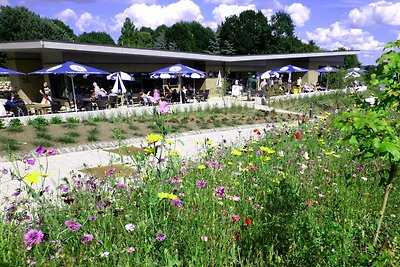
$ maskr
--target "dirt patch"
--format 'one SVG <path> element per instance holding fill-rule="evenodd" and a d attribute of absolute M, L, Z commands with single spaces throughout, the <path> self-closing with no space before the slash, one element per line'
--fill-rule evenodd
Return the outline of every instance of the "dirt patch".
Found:
<path fill-rule="evenodd" d="M 122 165 L 123 164 L 114 164 L 112 165 L 95 167 L 82 169 L 80 170 L 79 171 L 93 177 L 100 179 L 104 179 L 110 177 L 122 177 L 132 175 L 136 173 L 136 169 Z"/>
<path fill-rule="evenodd" d="M 108 151 L 112 153 L 118 154 L 122 156 L 128 156 L 137 153 L 143 153 L 144 151 L 142 148 L 134 146 L 123 146 L 118 148 L 107 150 Z"/>
<path fill-rule="evenodd" d="M 7 156 L 8 152 L 16 153 L 21 156 L 34 151 L 36 147 L 40 145 L 49 148 L 72 147 L 87 144 L 109 141 L 118 141 L 133 138 L 144 137 L 149 134 L 158 132 L 159 128 L 155 124 L 154 119 L 152 115 L 141 115 L 139 116 L 110 118 L 98 117 L 81 122 L 65 122 L 60 121 L 55 125 L 52 120 L 47 123 L 50 125 L 20 125 L 16 127 L 8 127 L 4 129 L 0 129 L 0 156 Z M 165 125 L 168 129 L 168 133 L 180 133 L 214 128 L 229 127 L 233 127 L 246 124 L 255 124 L 279 122 L 293 120 L 297 119 L 295 115 L 285 114 L 256 110 L 249 108 L 239 107 L 241 108 L 214 109 L 168 114 L 165 117 Z"/>

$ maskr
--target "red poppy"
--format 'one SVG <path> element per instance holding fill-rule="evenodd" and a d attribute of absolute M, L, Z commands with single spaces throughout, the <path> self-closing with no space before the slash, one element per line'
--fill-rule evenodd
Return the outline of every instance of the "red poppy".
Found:
<path fill-rule="evenodd" d="M 246 217 L 245 220 L 245 225 L 248 226 L 252 225 L 252 219 L 250 217 Z"/>
<path fill-rule="evenodd" d="M 233 239 L 233 240 L 238 241 L 240 240 L 240 235 L 238 234 L 234 234 Z"/>
<path fill-rule="evenodd" d="M 254 129 L 253 132 L 258 135 L 261 135 L 261 133 L 259 129 Z"/>
<path fill-rule="evenodd" d="M 299 132 L 297 132 L 294 134 L 296 139 L 298 140 L 301 139 L 301 133 Z"/>

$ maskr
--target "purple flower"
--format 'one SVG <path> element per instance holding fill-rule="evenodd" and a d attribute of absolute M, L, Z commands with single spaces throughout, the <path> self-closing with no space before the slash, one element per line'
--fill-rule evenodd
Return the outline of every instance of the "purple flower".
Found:
<path fill-rule="evenodd" d="M 111 176 L 113 173 L 114 175 L 114 173 L 116 170 L 116 168 L 112 168 L 107 170 L 106 170 L 105 174 L 107 175 L 105 176 Z"/>
<path fill-rule="evenodd" d="M 46 152 L 50 155 L 56 155 L 57 151 L 56 149 L 52 148 L 51 148 Z"/>
<path fill-rule="evenodd" d="M 80 229 L 81 225 L 77 223 L 70 221 L 65 221 L 65 225 L 71 230 L 74 231 L 78 231 Z"/>
<path fill-rule="evenodd" d="M 96 216 L 92 216 L 87 219 L 90 221 L 96 221 L 97 219 L 97 217 Z"/>
<path fill-rule="evenodd" d="M 168 113 L 169 111 L 169 106 L 167 102 L 165 101 L 161 101 L 159 104 L 159 112 L 162 113 Z"/>
<path fill-rule="evenodd" d="M 217 168 L 221 165 L 217 162 L 213 162 L 209 161 L 211 162 L 206 162 L 206 165 L 209 167 L 213 168 Z"/>
<path fill-rule="evenodd" d="M 37 147 L 35 151 L 37 154 L 42 154 L 46 153 L 47 150 L 42 146 L 41 145 Z"/>
<path fill-rule="evenodd" d="M 178 206 L 181 207 L 182 205 L 182 201 L 181 200 L 177 198 L 178 199 L 172 199 L 170 202 L 170 204 L 174 206 Z"/>
<path fill-rule="evenodd" d="M 26 162 L 28 165 L 33 165 L 31 166 L 35 165 L 35 160 L 33 159 L 27 159 Z"/>
<path fill-rule="evenodd" d="M 222 186 L 218 186 L 220 187 L 217 187 L 215 191 L 216 191 L 216 194 L 217 198 L 221 198 L 220 199 L 224 197 L 225 197 L 225 188 Z"/>
<path fill-rule="evenodd" d="M 86 234 L 80 238 L 80 241 L 83 243 L 87 243 L 93 240 L 94 238 L 95 237 L 91 234 Z"/>
<path fill-rule="evenodd" d="M 160 241 L 164 241 L 167 237 L 168 236 L 164 233 L 157 233 L 156 238 L 156 240 L 162 242 Z"/>
<path fill-rule="evenodd" d="M 116 186 L 120 189 L 125 189 L 126 187 L 126 185 L 122 183 L 120 183 Z"/>
<path fill-rule="evenodd" d="M 200 188 L 205 188 L 207 186 L 207 182 L 203 180 L 200 180 L 196 181 L 196 186 Z"/>
<path fill-rule="evenodd" d="M 42 231 L 40 230 L 32 229 L 25 233 L 24 236 L 24 241 L 27 245 L 38 244 L 42 242 L 43 240 L 44 235 Z"/>

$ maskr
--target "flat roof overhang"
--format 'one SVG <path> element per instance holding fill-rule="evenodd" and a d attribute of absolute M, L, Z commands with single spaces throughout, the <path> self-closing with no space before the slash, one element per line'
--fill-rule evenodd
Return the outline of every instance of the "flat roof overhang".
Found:
<path fill-rule="evenodd" d="M 349 51 L 318 52 L 308 53 L 277 54 L 255 55 L 240 55 L 230 56 L 214 55 L 195 53 L 179 52 L 159 50 L 150 49 L 130 48 L 119 46 L 99 45 L 75 43 L 71 43 L 52 41 L 45 41 L 41 40 L 37 41 L 7 42 L 0 43 L 0 52 L 11 53 L 15 55 L 19 53 L 37 53 L 41 54 L 52 53 L 58 51 L 62 53 L 73 54 L 99 54 L 113 56 L 125 56 L 152 58 L 154 62 L 161 59 L 170 59 L 196 61 L 200 61 L 213 63 L 242 63 L 258 61 L 281 60 L 302 60 L 306 59 L 311 60 L 321 60 L 334 57 L 343 57 L 349 55 L 357 55 L 360 51 L 353 50 Z"/>

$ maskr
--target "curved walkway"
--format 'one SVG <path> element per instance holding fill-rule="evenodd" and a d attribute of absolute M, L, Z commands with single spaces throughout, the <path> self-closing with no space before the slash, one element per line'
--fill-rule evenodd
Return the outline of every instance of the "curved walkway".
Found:
<path fill-rule="evenodd" d="M 76 151 L 67 153 L 60 153 L 55 155 L 36 157 L 36 165 L 30 166 L 21 161 L 9 162 L 1 162 L 0 165 L 3 172 L 0 172 L 0 205 L 2 199 L 6 196 L 10 196 L 16 189 L 20 187 L 20 182 L 11 179 L 11 172 L 18 172 L 20 177 L 32 172 L 46 170 L 47 175 L 44 186 L 56 187 L 62 179 L 70 177 L 72 172 L 79 172 L 79 170 L 90 167 L 104 166 L 112 162 L 117 162 L 120 156 L 110 152 L 105 149 L 116 147 L 110 144 L 109 147 L 93 149 L 93 150 Z M 168 137 L 174 140 L 174 149 L 182 155 L 182 158 L 190 158 L 196 155 L 199 147 L 195 143 L 201 143 L 206 139 L 215 143 L 219 143 L 224 141 L 228 144 L 240 144 L 252 137 L 256 136 L 253 130 L 256 129 L 262 130 L 267 128 L 268 124 L 259 124 L 255 125 L 248 125 L 231 128 L 226 128 L 212 129 L 196 132 L 189 132 Z M 144 144 L 144 138 L 137 138 L 129 140 L 129 145 L 135 146 L 139 147 Z"/>

